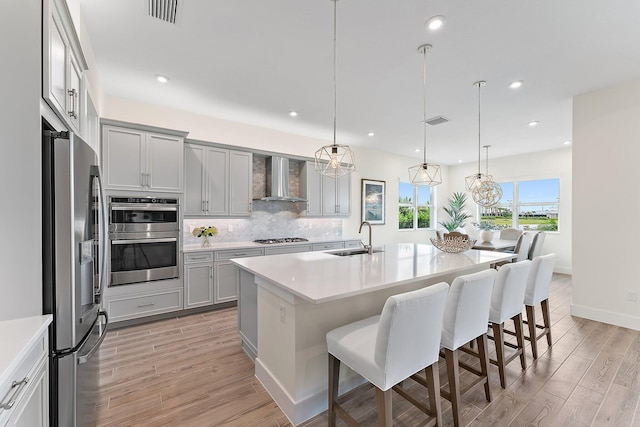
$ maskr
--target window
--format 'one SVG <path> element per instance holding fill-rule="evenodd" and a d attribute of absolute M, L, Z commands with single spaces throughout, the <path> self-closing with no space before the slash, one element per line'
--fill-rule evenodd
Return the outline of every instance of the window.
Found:
<path fill-rule="evenodd" d="M 410 183 L 400 182 L 399 185 L 399 229 L 426 229 L 431 227 L 431 200 L 432 194 L 431 187 L 425 186 L 416 186 Z"/>
<path fill-rule="evenodd" d="M 516 228 L 524 230 L 553 231 L 558 231 L 559 201 L 559 178 L 520 181 L 500 183 L 503 191 L 503 196 L 499 203 L 493 207 L 481 208 L 481 219 L 493 221 L 499 226 Z M 515 217 L 514 212 L 518 213 Z"/>

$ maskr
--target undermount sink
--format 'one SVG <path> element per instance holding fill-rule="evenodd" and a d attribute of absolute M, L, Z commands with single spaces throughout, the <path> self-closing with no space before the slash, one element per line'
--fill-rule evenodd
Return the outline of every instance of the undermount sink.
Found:
<path fill-rule="evenodd" d="M 338 256 L 348 256 L 357 255 L 368 254 L 368 250 L 363 248 L 362 249 L 340 250 L 341 251 L 327 252 L 327 253 Z M 373 249 L 372 253 L 378 253 L 383 251 L 379 249 Z"/>

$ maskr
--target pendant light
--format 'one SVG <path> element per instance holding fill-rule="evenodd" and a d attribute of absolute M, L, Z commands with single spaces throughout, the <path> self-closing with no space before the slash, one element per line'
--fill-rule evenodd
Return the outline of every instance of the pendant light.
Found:
<path fill-rule="evenodd" d="M 465 177 L 465 185 L 467 190 L 471 192 L 474 202 L 480 206 L 485 207 L 492 206 L 499 202 L 502 196 L 502 188 L 493 181 L 493 177 L 488 174 L 488 151 L 489 145 L 484 146 L 486 150 L 486 174 L 481 174 L 481 89 L 486 83 L 486 81 L 476 81 L 473 86 L 478 87 L 478 173 Z"/>
<path fill-rule="evenodd" d="M 426 88 L 427 72 L 427 53 L 433 46 L 429 44 L 424 44 L 418 47 L 418 52 L 423 55 L 423 98 L 424 102 L 423 117 L 423 162 L 409 168 L 409 175 L 411 183 L 415 185 L 435 186 L 442 183 L 440 165 L 427 163 L 427 115 L 426 111 L 427 107 L 427 92 Z"/>
<path fill-rule="evenodd" d="M 355 171 L 354 154 L 349 145 L 341 145 L 336 143 L 337 101 L 337 79 L 336 74 L 337 62 L 336 58 L 337 44 L 337 40 L 336 36 L 337 30 L 337 0 L 330 0 L 334 2 L 334 20 L 333 43 L 333 144 L 322 147 L 315 152 L 315 170 L 323 175 L 334 178 L 337 178 Z"/>

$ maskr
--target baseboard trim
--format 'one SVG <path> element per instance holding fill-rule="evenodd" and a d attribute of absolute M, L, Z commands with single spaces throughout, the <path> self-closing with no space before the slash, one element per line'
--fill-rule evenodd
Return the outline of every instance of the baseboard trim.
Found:
<path fill-rule="evenodd" d="M 296 401 L 282 386 L 273 376 L 266 366 L 264 366 L 258 356 L 255 360 L 255 375 L 291 423 L 296 426 L 325 411 L 328 405 L 326 388 L 318 392 Z M 364 378 L 356 374 L 341 379 L 339 389 L 341 394 L 351 390 L 361 385 L 367 381 Z"/>
<path fill-rule="evenodd" d="M 613 312 L 579 305 L 571 304 L 570 309 L 570 315 L 613 325 L 640 331 L 640 317 L 636 317 Z"/>

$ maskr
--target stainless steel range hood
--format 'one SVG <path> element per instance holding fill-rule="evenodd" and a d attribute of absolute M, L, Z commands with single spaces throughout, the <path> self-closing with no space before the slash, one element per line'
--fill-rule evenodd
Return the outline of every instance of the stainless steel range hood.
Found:
<path fill-rule="evenodd" d="M 274 156 L 267 158 L 266 167 L 266 186 L 267 196 L 261 199 L 265 201 L 277 201 L 300 202 L 307 201 L 304 199 L 289 195 L 289 159 L 279 156 Z"/>

